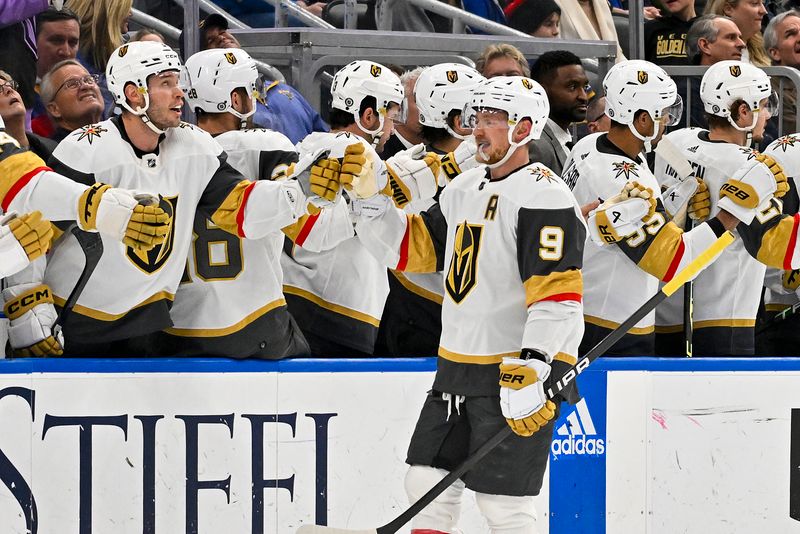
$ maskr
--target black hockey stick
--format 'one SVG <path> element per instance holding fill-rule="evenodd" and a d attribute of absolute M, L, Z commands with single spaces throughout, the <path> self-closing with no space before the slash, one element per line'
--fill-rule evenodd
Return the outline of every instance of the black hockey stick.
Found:
<path fill-rule="evenodd" d="M 85 265 L 73 289 L 66 300 L 64 305 L 53 326 L 53 330 L 54 334 L 62 329 L 67 319 L 100 260 L 103 253 L 103 245 L 101 235 L 96 233 L 82 231 L 77 225 L 73 225 L 70 230 L 75 237 L 85 256 Z"/>
<path fill-rule="evenodd" d="M 576 365 L 561 376 L 546 392 L 548 398 L 555 397 L 593 362 L 624 336 L 628 331 L 661 302 L 671 295 L 680 287 L 713 261 L 718 254 L 733 242 L 735 238 L 731 232 L 726 232 L 682 270 L 656 294 L 613 331 L 581 358 L 577 361 Z M 394 534 L 437 497 L 468 471 L 512 433 L 511 427 L 506 425 L 503 429 L 485 443 L 463 462 L 448 474 L 416 502 L 392 521 L 376 529 L 342 529 L 324 526 L 304 525 L 298 528 L 297 534 Z"/>

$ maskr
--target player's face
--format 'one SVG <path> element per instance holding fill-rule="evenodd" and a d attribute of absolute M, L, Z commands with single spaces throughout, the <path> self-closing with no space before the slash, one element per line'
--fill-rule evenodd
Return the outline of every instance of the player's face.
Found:
<path fill-rule="evenodd" d="M 588 79 L 581 65 L 570 65 L 557 68 L 554 76 L 545 86 L 550 105 L 550 116 L 556 123 L 567 123 L 580 122 L 585 121 L 588 102 L 587 90 L 588 86 Z"/>
<path fill-rule="evenodd" d="M 800 18 L 795 16 L 788 16 L 778 24 L 775 29 L 778 40 L 778 46 L 768 51 L 773 59 L 778 61 L 780 65 L 785 66 L 796 67 L 800 66 Z"/>
<path fill-rule="evenodd" d="M 759 143 L 763 141 L 766 124 L 776 111 L 773 104 L 769 100 L 771 99 L 763 99 L 760 103 L 760 108 L 758 112 L 758 116 L 755 127 L 752 131 L 752 137 L 754 142 Z"/>
<path fill-rule="evenodd" d="M 477 151 L 476 158 L 479 163 L 488 164 L 492 164 L 501 160 L 506 154 L 510 147 L 508 136 L 509 126 L 507 113 L 500 111 L 477 111 L 474 120 L 474 128 L 473 132 L 477 146 Z"/>
<path fill-rule="evenodd" d="M 149 106 L 147 114 L 155 126 L 162 130 L 180 125 L 181 115 L 184 99 L 178 72 L 174 71 L 169 71 L 153 75 L 148 80 Z"/>
<path fill-rule="evenodd" d="M 724 14 L 732 19 L 740 30 L 745 41 L 749 40 L 751 37 L 761 30 L 762 19 L 766 14 L 766 10 L 762 0 L 741 0 L 734 6 L 727 4 L 724 9 Z"/>

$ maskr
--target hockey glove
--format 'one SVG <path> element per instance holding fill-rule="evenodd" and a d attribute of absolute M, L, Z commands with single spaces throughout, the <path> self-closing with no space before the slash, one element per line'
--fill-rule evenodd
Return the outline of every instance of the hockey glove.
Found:
<path fill-rule="evenodd" d="M 723 184 L 720 190 L 719 207 L 746 224 L 750 224 L 754 218 L 757 208 L 778 192 L 778 181 L 780 180 L 788 190 L 785 174 L 776 170 L 781 167 L 772 159 L 759 154 L 755 159 L 750 161 Z"/>
<path fill-rule="evenodd" d="M 0 255 L 3 259 L 3 266 L 0 272 L 0 277 L 9 276 L 23 269 L 33 260 L 44 254 L 50 246 L 54 233 L 50 222 L 43 219 L 39 210 L 17 217 L 13 213 L 0 222 Z"/>
<path fill-rule="evenodd" d="M 765 164 L 769 168 L 776 180 L 776 191 L 773 195 L 777 198 L 782 198 L 789 190 L 789 185 L 787 177 L 782 166 L 772 157 L 766 154 L 758 154 L 756 157 L 757 160 Z"/>
<path fill-rule="evenodd" d="M 556 405 L 546 397 L 544 390 L 544 383 L 551 371 L 550 365 L 539 359 L 534 358 L 526 360 L 518 358 L 505 357 L 500 365 L 500 400 L 501 410 L 509 425 L 515 433 L 521 436 L 531 436 L 555 417 Z"/>
<path fill-rule="evenodd" d="M 291 165 L 287 171 L 288 177 L 296 179 L 304 195 L 321 206 L 335 202 L 339 195 L 340 189 L 339 181 L 340 165 L 337 159 L 329 157 L 330 151 L 326 149 L 320 149 L 312 154 L 306 155 L 297 162 Z"/>
<path fill-rule="evenodd" d="M 411 148 L 400 152 L 389 158 L 385 163 L 388 173 L 388 182 L 380 192 L 385 195 L 391 196 L 398 207 L 402 208 L 410 202 L 416 200 L 433 198 L 438 190 L 438 178 L 441 162 L 436 154 L 432 152 L 425 152 L 424 144 L 418 144 Z"/>
<path fill-rule="evenodd" d="M 450 152 L 443 156 L 441 162 L 441 171 L 439 175 L 439 185 L 444 186 L 458 175 L 465 171 L 473 168 L 479 165 L 475 157 L 477 150 L 477 146 L 473 138 L 471 137 L 462 142 L 453 152 Z"/>
<path fill-rule="evenodd" d="M 782 285 L 784 289 L 791 292 L 795 292 L 800 286 L 800 270 L 784 270 L 782 274 Z"/>
<path fill-rule="evenodd" d="M 131 191 L 112 187 L 101 183 L 95 183 L 80 196 L 78 210 L 78 224 L 85 231 L 97 231 L 119 241 L 135 250 L 147 251 L 164 242 L 171 227 L 171 218 L 158 204 L 158 197 L 147 194 L 134 195 Z"/>
<path fill-rule="evenodd" d="M 642 186 L 636 182 L 627 182 L 621 193 L 605 201 L 596 209 L 589 213 L 587 222 L 591 239 L 597 244 L 601 246 L 615 243 L 640 229 L 650 218 L 655 212 L 657 202 L 651 189 Z"/>
<path fill-rule="evenodd" d="M 711 206 L 708 188 L 704 181 L 698 178 L 690 179 L 676 183 L 664 191 L 662 195 L 665 210 L 667 214 L 678 226 L 683 227 L 686 215 L 695 220 L 703 220 L 709 215 Z"/>
<path fill-rule="evenodd" d="M 342 161 L 341 183 L 350 196 L 351 200 L 371 198 L 381 192 L 382 189 L 387 188 L 388 181 L 386 167 L 373 160 L 373 152 L 367 152 L 366 147 L 360 142 L 347 146 Z"/>
<path fill-rule="evenodd" d="M 53 334 L 53 326 L 57 317 L 50 288 L 46 285 L 31 283 L 25 283 L 4 289 L 2 293 L 5 301 L 4 311 L 10 321 L 9 338 L 15 356 L 20 357 L 45 356 L 59 356 L 63 354 L 63 337 L 61 333 Z"/>

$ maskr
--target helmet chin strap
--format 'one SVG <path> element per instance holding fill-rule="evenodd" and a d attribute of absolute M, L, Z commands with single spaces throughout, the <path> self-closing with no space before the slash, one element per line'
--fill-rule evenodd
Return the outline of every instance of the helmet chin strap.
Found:
<path fill-rule="evenodd" d="M 361 122 L 360 117 L 355 113 L 353 114 L 356 123 L 359 128 L 365 133 L 373 136 L 377 138 L 383 133 L 384 121 L 384 117 L 378 112 L 379 124 L 376 130 L 371 130 L 367 129 Z"/>
<path fill-rule="evenodd" d="M 727 119 L 729 123 L 737 130 L 746 133 L 746 141 L 744 146 L 747 148 L 750 148 L 752 144 L 752 132 L 756 125 L 758 120 L 758 113 L 753 113 L 753 121 L 749 127 L 741 127 L 728 115 Z"/>
<path fill-rule="evenodd" d="M 247 126 L 247 119 L 253 115 L 256 111 L 256 100 L 255 96 L 251 96 L 251 102 L 250 111 L 246 113 L 241 113 L 233 107 L 232 103 L 227 106 L 227 112 L 231 114 L 240 119 L 240 128 L 244 130 Z"/>
<path fill-rule="evenodd" d="M 139 117 L 148 128 L 159 136 L 165 134 L 165 130 L 160 129 L 154 124 L 146 113 L 149 107 L 149 96 L 146 90 L 142 91 L 140 90 L 144 98 L 144 106 L 133 109 L 126 101 L 119 104 L 133 114 Z"/>
<path fill-rule="evenodd" d="M 470 138 L 472 136 L 470 135 L 464 135 L 456 133 L 450 126 L 451 125 L 447 124 L 445 126 L 445 130 L 453 137 L 458 139 L 464 141 Z"/>
<path fill-rule="evenodd" d="M 650 153 L 652 150 L 652 142 L 657 136 L 655 122 L 654 123 L 654 134 L 649 136 L 644 135 L 639 132 L 632 123 L 628 125 L 631 132 L 639 139 L 643 141 L 644 145 L 644 149 L 646 153 Z"/>

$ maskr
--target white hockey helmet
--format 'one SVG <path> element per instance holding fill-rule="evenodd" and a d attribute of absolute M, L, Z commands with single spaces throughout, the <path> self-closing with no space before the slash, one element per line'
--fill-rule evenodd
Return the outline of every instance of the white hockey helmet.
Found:
<path fill-rule="evenodd" d="M 399 77 L 385 66 L 367 60 L 360 60 L 349 63 L 335 74 L 331 87 L 332 101 L 332 107 L 352 114 L 356 123 L 363 132 L 372 135 L 377 135 L 382 132 L 384 123 L 384 115 L 396 120 L 402 120 L 404 89 Z M 361 124 L 359 114 L 362 101 L 369 96 L 376 97 L 376 108 L 379 118 L 379 127 L 375 130 L 368 130 Z"/>
<path fill-rule="evenodd" d="M 471 98 L 473 90 L 486 79 L 476 70 L 468 66 L 455 63 L 443 63 L 428 67 L 421 72 L 416 82 L 414 93 L 416 103 L 419 113 L 419 121 L 422 125 L 435 128 L 446 129 L 450 135 L 457 138 L 464 139 L 464 137 L 454 132 L 449 125 L 447 119 L 449 114 L 454 110 L 462 111 Z"/>
<path fill-rule="evenodd" d="M 550 110 L 549 102 L 544 88 L 537 82 L 529 78 L 518 76 L 489 78 L 473 89 L 470 101 L 465 107 L 462 117 L 462 123 L 473 128 L 477 125 L 477 113 L 483 111 L 504 111 L 508 116 L 504 127 L 508 127 L 508 139 L 510 146 L 505 156 L 499 161 L 488 166 L 493 168 L 501 165 L 506 162 L 516 148 L 541 137 L 542 132 L 547 122 Z M 531 120 L 532 126 L 527 136 L 518 142 L 512 140 L 515 127 L 519 122 L 526 118 Z"/>
<path fill-rule="evenodd" d="M 255 62 L 247 52 L 241 49 L 228 48 L 230 49 L 211 49 L 199 52 L 193 55 L 186 61 L 186 65 L 190 86 L 185 92 L 189 104 L 192 110 L 199 109 L 207 113 L 217 113 L 228 112 L 240 119 L 243 125 L 248 117 L 256 112 L 256 100 L 259 95 L 259 75 Z M 232 107 L 231 93 L 238 88 L 244 89 L 251 100 L 250 111 L 241 113 Z"/>
<path fill-rule="evenodd" d="M 179 55 L 166 44 L 149 41 L 137 41 L 120 46 L 110 56 L 106 69 L 106 75 L 107 87 L 115 99 L 115 103 L 132 113 L 138 116 L 154 131 L 159 134 L 165 133 L 151 123 L 146 113 L 149 106 L 149 99 L 147 81 L 150 76 L 168 71 L 177 71 L 183 84 L 187 82 L 185 69 L 182 64 Z M 124 91 L 128 83 L 134 84 L 144 97 L 144 106 L 134 109 L 128 104 Z"/>
<path fill-rule="evenodd" d="M 603 80 L 606 101 L 605 112 L 615 122 L 629 126 L 632 133 L 644 142 L 646 151 L 651 151 L 651 142 L 659 134 L 659 128 L 655 126 L 653 135 L 647 136 L 638 132 L 634 126 L 634 117 L 639 110 L 645 110 L 654 121 L 662 122 L 667 126 L 676 125 L 681 117 L 683 105 L 682 100 L 678 94 L 676 84 L 662 68 L 650 62 L 642 60 L 629 60 L 618 63 L 611 68 Z"/>
<path fill-rule="evenodd" d="M 758 118 L 758 112 L 762 107 L 761 102 L 767 98 L 767 109 L 773 117 L 778 111 L 778 98 L 772 87 L 769 76 L 764 71 L 757 67 L 741 61 L 725 60 L 711 65 L 703 76 L 700 88 L 700 96 L 706 112 L 711 115 L 727 118 L 728 122 L 738 130 L 748 132 L 754 129 Z M 731 117 L 731 108 L 735 102 L 742 100 L 747 104 L 754 113 L 752 125 L 746 127 L 739 127 Z"/>

